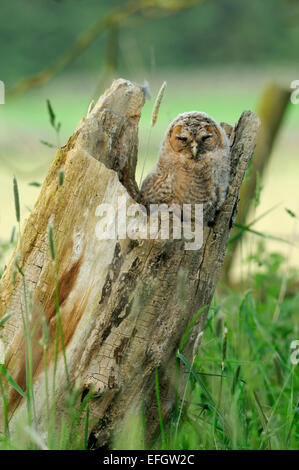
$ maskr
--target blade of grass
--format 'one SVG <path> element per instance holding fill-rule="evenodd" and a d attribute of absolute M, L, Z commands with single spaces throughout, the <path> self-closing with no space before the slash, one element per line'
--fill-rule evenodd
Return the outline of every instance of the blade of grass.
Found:
<path fill-rule="evenodd" d="M 143 450 L 146 450 L 146 430 L 146 424 L 145 407 L 145 402 L 143 398 L 142 405 L 142 444 Z"/>
<path fill-rule="evenodd" d="M 196 323 L 200 317 L 208 307 L 209 306 L 204 306 L 194 315 L 191 321 L 187 326 L 185 332 L 182 337 L 179 346 L 179 351 L 183 351 L 184 348 L 187 342 L 192 328 Z"/>
<path fill-rule="evenodd" d="M 3 384 L 1 376 L 1 373 L 0 376 L 0 390 L 2 398 L 3 406 L 3 415 L 4 431 L 4 435 L 6 440 L 9 440 L 10 436 L 9 426 L 8 415 L 8 403 L 6 393 Z"/>
<path fill-rule="evenodd" d="M 7 321 L 16 313 L 14 312 L 7 312 L 4 316 L 0 318 L 0 328 L 2 328 Z"/>
<path fill-rule="evenodd" d="M 248 232 L 256 235 L 266 239 L 269 239 L 282 242 L 287 244 L 291 244 L 293 243 L 289 241 L 281 238 L 280 237 L 276 237 L 269 234 L 264 233 L 251 229 L 250 227 L 237 224 L 234 225 L 234 226 L 243 230 L 244 231 L 248 231 Z"/>
<path fill-rule="evenodd" d="M 239 364 L 238 367 L 237 367 L 234 375 L 233 380 L 231 391 L 231 395 L 234 395 L 237 383 L 238 383 L 241 367 Z"/>
<path fill-rule="evenodd" d="M 151 131 L 157 121 L 160 108 L 165 91 L 167 85 L 168 84 L 164 81 L 158 93 L 157 97 L 155 101 L 153 110 L 151 118 L 151 125 L 149 130 L 146 148 L 146 154 L 143 163 L 140 179 L 139 183 L 139 187 L 141 187 L 144 171 L 148 155 L 149 143 L 150 141 Z"/>
<path fill-rule="evenodd" d="M 268 424 L 268 420 L 265 414 L 262 406 L 257 393 L 254 389 L 253 394 L 253 395 L 257 404 L 259 412 L 260 410 L 261 420 L 263 427 L 264 432 L 266 435 L 266 431 Z M 271 450 L 271 442 L 269 437 L 268 440 L 268 449 Z"/>
<path fill-rule="evenodd" d="M 7 370 L 3 364 L 0 364 L 0 374 L 2 374 L 10 384 L 20 395 L 21 396 L 26 399 L 27 395 L 23 391 L 21 388 L 15 381 Z"/>
<path fill-rule="evenodd" d="M 44 450 L 49 450 L 48 448 L 42 439 L 39 433 L 34 429 L 27 426 L 25 426 L 24 430 L 26 434 L 30 437 L 31 440 L 39 449 Z"/>
<path fill-rule="evenodd" d="M 84 423 L 84 449 L 87 450 L 88 448 L 88 439 L 89 435 L 88 431 L 89 427 L 89 401 L 87 401 L 86 408 L 85 418 Z"/>
<path fill-rule="evenodd" d="M 161 436 L 162 444 L 162 450 L 166 449 L 165 433 L 163 420 L 161 408 L 160 394 L 159 389 L 159 384 L 158 369 L 156 366 L 155 371 L 155 387 L 157 402 L 158 411 L 158 415 L 159 419 Z"/>
<path fill-rule="evenodd" d="M 177 352 L 177 357 L 181 360 L 193 377 L 203 390 L 211 405 L 216 414 L 220 417 L 224 425 L 225 423 L 227 427 L 228 427 L 222 414 L 218 408 L 217 407 L 213 398 L 207 389 L 205 385 L 199 376 L 194 370 L 191 365 L 183 354 L 178 351 Z"/>
<path fill-rule="evenodd" d="M 249 228 L 251 227 L 260 220 L 277 208 L 280 204 L 277 204 L 263 213 L 248 224 L 245 226 L 241 226 Z M 227 243 L 227 246 L 231 245 L 233 243 L 244 234 L 245 229 L 239 231 L 229 239 Z M 235 225 L 234 223 L 234 227 L 237 227 L 236 223 Z"/>

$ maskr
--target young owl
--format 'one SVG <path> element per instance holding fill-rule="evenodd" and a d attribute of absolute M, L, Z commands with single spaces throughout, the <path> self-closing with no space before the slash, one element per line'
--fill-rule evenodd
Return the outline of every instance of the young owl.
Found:
<path fill-rule="evenodd" d="M 143 182 L 140 193 L 140 202 L 146 206 L 164 203 L 168 205 L 175 204 L 180 205 L 202 203 L 204 210 L 204 221 L 208 223 L 212 222 L 216 214 L 224 203 L 229 183 L 230 169 L 230 148 L 228 138 L 223 128 L 205 113 L 193 111 L 181 114 L 171 123 L 167 130 L 159 153 L 157 165 Z"/>

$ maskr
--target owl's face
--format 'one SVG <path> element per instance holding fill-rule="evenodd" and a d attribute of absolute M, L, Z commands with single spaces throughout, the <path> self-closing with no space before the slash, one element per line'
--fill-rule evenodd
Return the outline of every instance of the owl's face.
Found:
<path fill-rule="evenodd" d="M 173 125 L 170 129 L 168 135 L 169 143 L 173 151 L 183 157 L 194 160 L 201 160 L 206 153 L 212 151 L 221 144 L 221 136 L 217 127 L 214 123 L 210 121 L 200 114 L 190 113 L 189 116 L 186 112 L 186 116 L 182 119 L 174 121 Z"/>

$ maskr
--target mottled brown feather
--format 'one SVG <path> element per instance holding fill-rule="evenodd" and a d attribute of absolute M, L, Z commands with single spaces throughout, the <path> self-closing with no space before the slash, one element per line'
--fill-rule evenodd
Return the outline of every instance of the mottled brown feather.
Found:
<path fill-rule="evenodd" d="M 204 203 L 204 215 L 205 221 L 209 221 L 221 207 L 224 202 L 229 184 L 230 166 L 230 149 L 227 135 L 221 126 L 205 113 L 195 111 L 179 115 L 168 127 L 159 153 L 157 165 L 145 179 L 142 185 L 140 193 L 140 202 L 146 206 L 153 204 L 165 203 L 170 205 L 175 203 L 180 205 Z"/>

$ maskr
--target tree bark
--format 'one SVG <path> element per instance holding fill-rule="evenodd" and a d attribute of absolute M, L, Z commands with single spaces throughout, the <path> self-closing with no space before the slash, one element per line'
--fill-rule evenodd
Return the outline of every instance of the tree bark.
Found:
<path fill-rule="evenodd" d="M 136 203 L 138 192 L 135 176 L 138 142 L 138 123 L 144 101 L 144 94 L 141 87 L 121 79 L 114 82 L 79 126 L 66 145 L 58 151 L 47 176 L 35 207 L 25 224 L 21 239 L 0 283 L 0 317 L 10 310 L 16 312 L 2 329 L 2 338 L 6 348 L 6 367 L 22 389 L 26 390 L 25 345 L 22 316 L 28 302 L 31 317 L 33 378 L 38 426 L 43 429 L 46 399 L 42 344 L 42 316 L 46 321 L 51 335 L 47 351 L 50 378 L 53 374 L 57 317 L 55 303 L 55 271 L 50 252 L 48 234 L 49 223 L 53 224 L 59 300 L 70 385 L 79 387 L 82 397 L 90 389 L 102 396 L 90 400 L 90 415 L 95 424 L 90 431 L 90 445 L 100 447 L 109 443 L 113 435 L 121 430 L 126 417 L 145 404 L 148 440 L 152 438 L 157 428 L 158 418 L 154 395 L 154 368 L 159 368 L 162 413 L 165 417 L 173 405 L 175 389 L 170 365 L 186 328 L 200 308 L 210 305 L 224 258 L 226 243 L 236 212 L 241 183 L 253 151 L 259 127 L 259 117 L 248 111 L 244 112 L 235 128 L 232 146 L 232 162 L 231 181 L 226 201 L 213 226 L 204 228 L 202 249 L 195 251 L 185 251 L 183 240 L 132 240 L 128 239 L 102 240 L 97 239 L 95 228 L 98 221 L 96 210 L 100 203 L 110 203 L 116 208 L 120 197 L 125 198 L 128 207 Z M 58 417 L 63 415 L 67 384 L 62 348 L 59 349 L 56 379 L 56 398 Z M 10 423 L 12 430 L 26 408 L 25 400 L 12 388 L 9 395 Z M 198 334 L 204 329 L 207 308 L 191 328 L 186 354 L 190 358 Z M 21 274 L 14 275 L 16 254 L 24 272 L 25 291 Z M 57 171 L 63 167 L 65 174 L 63 186 L 58 185 Z"/>

